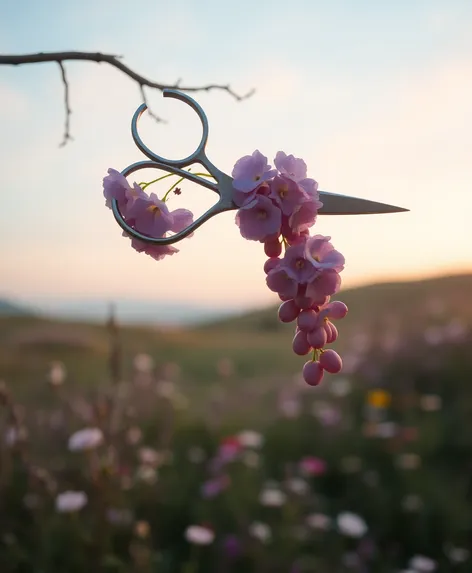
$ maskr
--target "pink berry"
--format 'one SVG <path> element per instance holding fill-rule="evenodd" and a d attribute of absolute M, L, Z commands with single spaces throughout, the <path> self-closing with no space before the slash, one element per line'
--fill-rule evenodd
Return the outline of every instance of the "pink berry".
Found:
<path fill-rule="evenodd" d="M 310 352 L 312 348 L 307 339 L 307 334 L 302 331 L 298 331 L 295 335 L 293 341 L 292 346 L 294 353 L 300 356 L 304 356 Z"/>
<path fill-rule="evenodd" d="M 323 369 L 330 373 L 335 374 L 340 372 L 342 368 L 342 359 L 333 349 L 329 349 L 322 352 L 320 358 L 320 364 Z"/>
<path fill-rule="evenodd" d="M 323 369 L 319 362 L 313 361 L 308 361 L 304 365 L 302 373 L 304 379 L 307 384 L 311 386 L 317 386 L 321 381 L 323 377 L 324 373 Z"/>
<path fill-rule="evenodd" d="M 309 343 L 313 348 L 318 349 L 323 348 L 327 341 L 327 335 L 326 330 L 322 327 L 318 327 L 307 334 L 307 339 Z"/>
<path fill-rule="evenodd" d="M 278 294 L 280 300 L 284 302 L 287 301 L 293 300 L 293 297 L 286 296 L 281 294 Z"/>
<path fill-rule="evenodd" d="M 318 326 L 318 316 L 316 312 L 310 309 L 306 310 L 302 310 L 299 314 L 297 324 L 300 329 L 306 332 L 313 330 Z"/>
<path fill-rule="evenodd" d="M 267 274 L 276 267 L 277 267 L 281 260 L 277 257 L 272 257 L 268 259 L 267 260 L 264 265 L 264 272 Z"/>
<path fill-rule="evenodd" d="M 288 323 L 294 321 L 298 317 L 300 310 L 295 303 L 293 299 L 291 299 L 282 303 L 279 308 L 278 313 L 279 319 L 281 322 Z"/>
<path fill-rule="evenodd" d="M 334 342 L 337 340 L 338 336 L 338 332 L 337 328 L 334 323 L 329 322 L 331 330 L 331 338 L 330 343 Z"/>
<path fill-rule="evenodd" d="M 294 299 L 297 305 L 300 309 L 310 309 L 313 305 L 314 302 L 312 298 L 305 296 L 298 296 Z"/>
<path fill-rule="evenodd" d="M 332 301 L 328 306 L 330 319 L 341 319 L 346 316 L 348 312 L 348 308 L 343 302 L 339 301 Z"/>
<path fill-rule="evenodd" d="M 265 254 L 269 257 L 277 257 L 281 254 L 282 250 L 282 245 L 279 241 L 278 239 L 269 239 L 271 240 L 267 240 L 264 244 L 264 248 Z"/>

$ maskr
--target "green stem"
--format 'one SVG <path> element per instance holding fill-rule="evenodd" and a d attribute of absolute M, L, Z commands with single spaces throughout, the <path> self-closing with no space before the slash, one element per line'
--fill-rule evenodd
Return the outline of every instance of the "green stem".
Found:
<path fill-rule="evenodd" d="M 146 182 L 141 182 L 139 185 L 141 186 L 142 190 L 145 190 L 148 186 L 166 178 L 174 176 L 174 174 L 173 173 L 169 173 L 167 174 L 162 176 L 152 181 L 145 183 Z"/>
<path fill-rule="evenodd" d="M 196 544 L 192 544 L 190 555 L 189 559 L 184 568 L 184 573 L 198 573 L 199 557 L 199 546 Z"/>

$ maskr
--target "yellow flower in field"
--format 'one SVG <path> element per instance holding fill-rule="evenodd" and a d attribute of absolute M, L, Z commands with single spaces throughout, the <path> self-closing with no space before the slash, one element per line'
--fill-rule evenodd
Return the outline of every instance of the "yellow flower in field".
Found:
<path fill-rule="evenodd" d="M 373 390 L 368 393 L 367 397 L 367 401 L 369 405 L 375 408 L 386 408 L 390 405 L 391 401 L 391 395 L 389 392 L 379 389 Z"/>

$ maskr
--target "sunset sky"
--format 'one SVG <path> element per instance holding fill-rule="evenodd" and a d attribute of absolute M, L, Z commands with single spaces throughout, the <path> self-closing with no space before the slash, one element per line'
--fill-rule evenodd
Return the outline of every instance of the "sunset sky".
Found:
<path fill-rule="evenodd" d="M 223 92 L 201 93 L 194 96 L 206 111 L 210 125 L 208 155 L 219 168 L 230 173 L 235 160 L 258 149 L 271 159 L 279 149 L 303 158 L 322 190 L 359 196 L 409 208 L 410 213 L 349 217 L 321 217 L 313 230 L 331 236 L 334 246 L 345 255 L 344 287 L 383 280 L 472 271 L 472 33 L 472 2 L 468 0 L 399 0 L 395 2 L 364 0 L 239 2 L 124 0 L 84 0 L 77 2 L 20 0 L 4 4 L 0 21 L 0 53 L 70 50 L 100 51 L 123 55 L 126 63 L 142 75 L 169 84 L 180 78 L 185 84 L 228 83 L 241 93 L 255 87 L 255 96 L 240 104 Z M 110 166 L 120 170 L 143 157 L 131 140 L 129 124 L 140 99 L 138 86 L 120 72 L 105 65 L 73 62 L 66 64 L 71 93 L 73 142 L 60 149 L 64 121 L 63 90 L 58 64 L 0 68 L 0 151 L 2 170 L 0 245 L 0 295 L 27 300 L 32 297 L 122 297 L 250 307 L 275 300 L 264 284 L 262 245 L 241 239 L 232 212 L 213 219 L 180 245 L 181 252 L 158 263 L 132 250 L 103 201 L 101 180 Z M 160 125 L 147 118 L 142 121 L 143 136 L 152 150 L 172 158 L 187 155 L 200 138 L 200 125 L 194 113 L 180 102 L 164 100 L 158 92 L 147 91 L 151 107 L 168 121 Z M 186 184 L 174 204 L 202 213 L 214 198 L 209 191 Z"/>

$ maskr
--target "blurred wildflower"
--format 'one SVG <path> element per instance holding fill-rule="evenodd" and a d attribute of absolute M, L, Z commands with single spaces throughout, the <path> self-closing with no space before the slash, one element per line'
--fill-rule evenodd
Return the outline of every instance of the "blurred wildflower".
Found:
<path fill-rule="evenodd" d="M 206 454 L 202 447 L 197 446 L 193 446 L 187 451 L 187 455 L 188 459 L 191 463 L 198 464 L 202 463 L 206 458 Z"/>
<path fill-rule="evenodd" d="M 144 539 L 148 537 L 150 532 L 150 526 L 148 522 L 143 520 L 142 520 L 135 522 L 134 530 L 134 534 L 138 537 L 142 539 Z"/>
<path fill-rule="evenodd" d="M 218 452 L 218 458 L 225 463 L 235 460 L 238 456 L 242 449 L 242 444 L 237 436 L 228 436 L 230 437 L 223 438 L 220 444 Z"/>
<path fill-rule="evenodd" d="M 411 494 L 404 497 L 402 501 L 402 508 L 407 512 L 415 512 L 421 509 L 423 505 L 421 498 L 417 495 Z"/>
<path fill-rule="evenodd" d="M 160 380 L 156 386 L 156 393 L 160 396 L 167 399 L 172 399 L 177 391 L 175 384 L 173 382 L 166 380 Z"/>
<path fill-rule="evenodd" d="M 260 494 L 259 498 L 259 502 L 264 506 L 269 507 L 279 507 L 285 504 L 286 500 L 286 496 L 280 489 L 272 487 L 268 487 L 263 489 Z"/>
<path fill-rule="evenodd" d="M 469 550 L 451 545 L 447 545 L 443 548 L 445 553 L 450 562 L 457 564 L 463 563 L 467 561 L 470 557 L 470 552 Z"/>
<path fill-rule="evenodd" d="M 427 394 L 420 397 L 420 408 L 425 411 L 429 412 L 433 412 L 441 410 L 442 406 L 442 399 L 440 396 L 432 394 L 428 395 Z"/>
<path fill-rule="evenodd" d="M 264 443 L 264 439 L 261 433 L 250 430 L 246 430 L 241 432 L 237 435 L 240 445 L 244 448 L 260 449 Z"/>
<path fill-rule="evenodd" d="M 385 390 L 377 389 L 368 392 L 367 397 L 367 402 L 371 407 L 376 408 L 388 408 L 391 402 L 391 394 Z"/>
<path fill-rule="evenodd" d="M 310 489 L 309 484 L 305 480 L 301 478 L 294 477 L 287 480 L 285 484 L 287 491 L 288 491 L 297 495 L 306 495 Z"/>
<path fill-rule="evenodd" d="M 348 377 L 335 377 L 329 385 L 329 389 L 332 394 L 337 397 L 346 397 L 350 393 L 352 388 L 352 384 Z"/>
<path fill-rule="evenodd" d="M 199 525 L 192 525 L 187 528 L 185 532 L 185 537 L 188 542 L 192 544 L 199 545 L 209 545 L 214 541 L 215 535 L 213 531 L 207 527 Z"/>
<path fill-rule="evenodd" d="M 157 480 L 158 475 L 156 469 L 151 466 L 143 465 L 139 466 L 136 472 L 136 480 L 141 481 L 149 485 L 153 485 Z"/>
<path fill-rule="evenodd" d="M 367 531 L 367 526 L 363 519 L 359 516 L 353 513 L 349 512 L 342 512 L 337 516 L 336 520 L 337 526 L 340 532 L 344 535 L 355 538 L 359 538 L 363 536 Z"/>
<path fill-rule="evenodd" d="M 444 331 L 445 337 L 448 341 L 453 342 L 458 342 L 463 341 L 466 337 L 468 333 L 468 326 L 462 319 L 456 318 L 453 319 L 445 326 Z"/>
<path fill-rule="evenodd" d="M 126 434 L 126 442 L 130 445 L 135 445 L 139 443 L 141 441 L 142 437 L 142 432 L 140 428 L 136 426 L 132 426 L 134 427 L 129 428 Z"/>
<path fill-rule="evenodd" d="M 252 523 L 249 527 L 249 533 L 253 538 L 257 539 L 263 543 L 266 543 L 270 541 L 272 536 L 271 528 L 267 524 L 257 521 Z"/>
<path fill-rule="evenodd" d="M 103 443 L 104 437 L 102 431 L 98 428 L 86 428 L 76 432 L 70 436 L 68 443 L 68 449 L 71 451 L 79 451 L 95 449 Z"/>
<path fill-rule="evenodd" d="M 327 470 L 327 465 L 325 461 L 320 458 L 315 457 L 311 456 L 305 456 L 299 463 L 299 468 L 302 475 L 307 476 L 319 476 L 324 474 Z"/>
<path fill-rule="evenodd" d="M 355 473 L 360 471 L 362 467 L 362 459 L 357 456 L 346 456 L 340 460 L 340 467 L 342 472 L 347 473 Z"/>
<path fill-rule="evenodd" d="M 375 435 L 380 438 L 389 439 L 395 437 L 398 433 L 398 427 L 396 423 L 389 421 L 384 421 L 386 422 L 381 422 L 375 425 Z"/>
<path fill-rule="evenodd" d="M 421 555 L 417 555 L 412 558 L 409 562 L 408 567 L 419 573 L 430 573 L 436 571 L 436 562 L 429 558 Z"/>
<path fill-rule="evenodd" d="M 215 497 L 225 490 L 230 486 L 231 481 L 228 475 L 224 475 L 205 481 L 201 488 L 201 493 L 202 497 L 209 499 Z"/>
<path fill-rule="evenodd" d="M 87 495 L 82 491 L 66 491 L 56 496 L 56 510 L 60 513 L 70 513 L 78 511 L 84 507 L 87 503 Z"/>
<path fill-rule="evenodd" d="M 59 386 L 63 384 L 66 378 L 67 373 L 65 366 L 62 362 L 58 361 L 53 361 L 50 366 L 48 374 L 48 379 L 49 383 L 53 386 Z"/>
<path fill-rule="evenodd" d="M 107 521 L 111 524 L 117 526 L 128 526 L 132 523 L 133 519 L 133 513 L 129 509 L 123 508 L 109 508 L 106 513 L 107 517 Z"/>
<path fill-rule="evenodd" d="M 238 558 L 242 552 L 242 547 L 241 543 L 239 539 L 236 535 L 230 534 L 225 537 L 223 541 L 223 549 L 226 556 L 231 560 Z"/>
<path fill-rule="evenodd" d="M 176 380 L 179 376 L 181 372 L 181 370 L 180 366 L 176 363 L 172 362 L 167 362 L 169 363 L 164 364 L 162 370 L 162 374 L 164 378 L 171 380 Z"/>
<path fill-rule="evenodd" d="M 142 465 L 144 465 L 156 467 L 162 463 L 162 455 L 156 450 L 152 448 L 148 447 L 141 447 L 138 451 L 138 457 Z"/>
<path fill-rule="evenodd" d="M 314 513 L 307 516 L 305 521 L 307 525 L 311 528 L 326 531 L 330 529 L 332 525 L 332 518 L 324 514 L 320 513 Z"/>
<path fill-rule="evenodd" d="M 243 464 L 250 468 L 256 468 L 260 466 L 260 457 L 258 453 L 253 451 L 247 451 L 243 452 L 241 460 Z"/>
<path fill-rule="evenodd" d="M 301 410 L 301 403 L 299 399 L 295 397 L 288 397 L 279 399 L 279 409 L 282 415 L 286 418 L 292 419 L 300 416 Z"/>
<path fill-rule="evenodd" d="M 439 327 L 429 327 L 425 329 L 424 334 L 424 339 L 427 344 L 431 346 L 437 346 L 444 342 L 445 338 L 442 329 Z"/>
<path fill-rule="evenodd" d="M 154 367 L 154 360 L 149 354 L 143 353 L 139 353 L 141 354 L 136 355 L 133 361 L 133 364 L 136 371 L 143 374 L 150 374 Z"/>
<path fill-rule="evenodd" d="M 218 375 L 224 378 L 232 376 L 234 373 L 234 364 L 232 360 L 228 358 L 221 358 L 217 363 L 217 371 Z"/>
<path fill-rule="evenodd" d="M 315 418 L 324 426 L 330 427 L 338 425 L 341 420 L 341 413 L 339 409 L 335 407 L 328 403 L 324 402 L 315 401 L 312 407 L 312 413 Z"/>
<path fill-rule="evenodd" d="M 412 453 L 405 453 L 399 455 L 397 459 L 397 464 L 401 469 L 410 470 L 417 469 L 421 464 L 421 459 L 419 455 Z"/>

